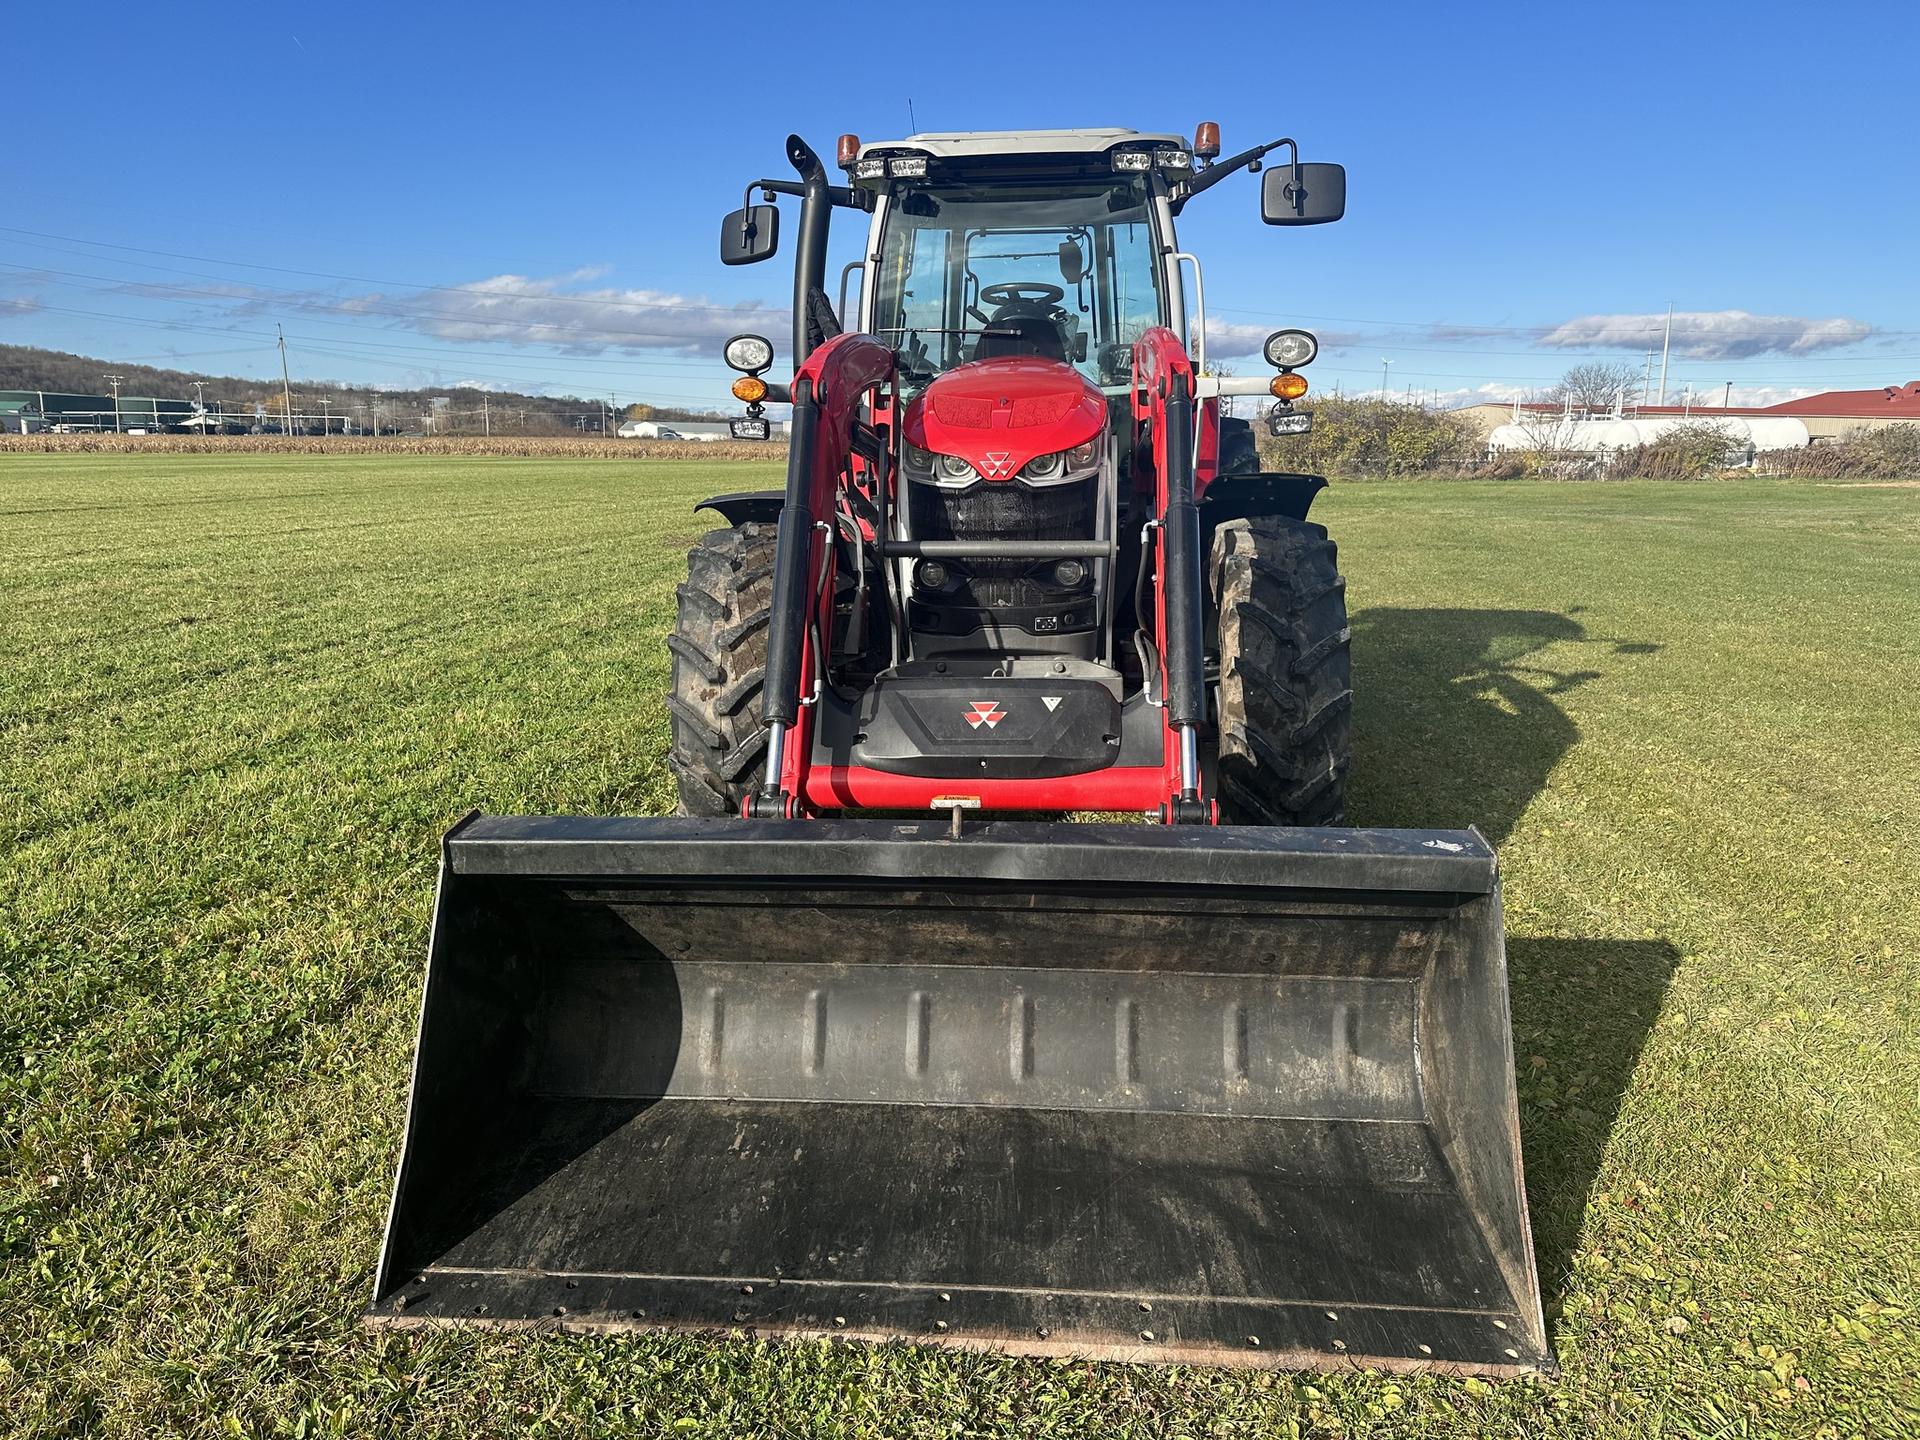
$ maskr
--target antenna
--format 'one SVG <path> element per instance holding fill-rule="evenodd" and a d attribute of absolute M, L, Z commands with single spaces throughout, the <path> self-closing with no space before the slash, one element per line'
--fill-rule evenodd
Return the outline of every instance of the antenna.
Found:
<path fill-rule="evenodd" d="M 911 97 L 907 97 L 907 106 L 909 110 L 909 118 L 910 122 L 909 129 L 909 134 L 918 134 L 916 119 L 915 121 L 913 104 Z"/>

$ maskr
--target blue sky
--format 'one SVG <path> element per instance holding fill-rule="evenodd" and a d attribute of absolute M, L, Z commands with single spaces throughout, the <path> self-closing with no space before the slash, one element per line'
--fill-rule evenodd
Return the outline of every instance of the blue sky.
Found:
<path fill-rule="evenodd" d="M 1681 311 L 1670 389 L 1756 400 L 1920 377 L 1920 162 L 1913 82 L 1920 18 L 1913 6 L 1202 6 L 976 4 L 897 8 L 884 28 L 849 6 L 452 6 L 88 6 L 84 40 L 47 25 L 9 39 L 0 109 L 9 145 L 0 220 L 0 340 L 244 376 L 277 373 L 274 325 L 285 325 L 296 377 L 410 385 L 460 382 L 686 404 L 725 400 L 716 338 L 760 322 L 777 337 L 791 276 L 786 260 L 728 271 L 715 258 L 717 223 L 753 176 L 780 172 L 783 135 L 797 129 L 825 153 L 843 129 L 877 140 L 921 130 L 1111 125 L 1184 132 L 1216 118 L 1229 152 L 1286 133 L 1349 170 L 1348 219 L 1294 232 L 1259 225 L 1255 179 L 1230 179 L 1188 208 L 1180 238 L 1205 259 L 1208 296 L 1223 343 L 1303 322 L 1324 334 L 1316 388 L 1378 389 L 1387 358 L 1393 387 L 1455 398 L 1538 388 L 1581 359 L 1642 360 L 1648 315 Z M 850 251 L 857 220 L 843 212 L 835 249 Z"/>

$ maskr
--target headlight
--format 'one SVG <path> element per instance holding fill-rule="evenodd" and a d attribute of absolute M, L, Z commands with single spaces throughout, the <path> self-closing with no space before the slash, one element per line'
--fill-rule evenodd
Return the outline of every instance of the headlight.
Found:
<path fill-rule="evenodd" d="M 909 442 L 904 445 L 904 463 L 908 470 L 921 473 L 930 473 L 933 467 L 934 458 L 930 452 Z"/>
<path fill-rule="evenodd" d="M 1090 468 L 1096 463 L 1100 450 L 1100 443 L 1098 437 L 1068 451 L 1068 466 L 1070 470 L 1077 472 Z"/>
<path fill-rule="evenodd" d="M 1301 329 L 1285 329 L 1272 333 L 1265 341 L 1264 354 L 1268 363 L 1277 369 L 1283 368 L 1292 369 L 1309 363 L 1317 356 L 1317 339 L 1311 332 Z"/>
<path fill-rule="evenodd" d="M 1056 452 L 1036 457 L 1025 466 L 1023 472 L 1026 478 L 1033 481 L 1048 481 L 1059 478 L 1064 471 L 1065 457 L 1064 452 Z"/>
<path fill-rule="evenodd" d="M 751 374 L 764 370 L 771 365 L 774 352 L 770 341 L 763 337 L 751 334 L 742 334 L 727 341 L 723 351 L 724 363 L 735 370 Z"/>
<path fill-rule="evenodd" d="M 953 480 L 971 480 L 975 473 L 972 466 L 962 457 L 951 455 L 939 455 L 937 459 L 938 470 L 943 477 Z"/>

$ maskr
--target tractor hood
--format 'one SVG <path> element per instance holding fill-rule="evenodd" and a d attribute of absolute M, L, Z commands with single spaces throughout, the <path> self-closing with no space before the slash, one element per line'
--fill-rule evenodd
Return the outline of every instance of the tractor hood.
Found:
<path fill-rule="evenodd" d="M 1101 391 L 1069 365 L 1045 358 L 1001 357 L 964 364 L 938 377 L 908 406 L 903 419 L 903 436 L 909 444 L 937 455 L 959 456 L 988 482 L 1009 482 L 1034 458 L 1068 450 L 1094 439 L 1106 428 L 1107 406 Z"/>

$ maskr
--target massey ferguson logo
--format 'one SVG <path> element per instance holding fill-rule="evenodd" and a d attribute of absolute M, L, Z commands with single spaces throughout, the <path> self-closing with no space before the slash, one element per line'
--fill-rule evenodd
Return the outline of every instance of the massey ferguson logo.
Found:
<path fill-rule="evenodd" d="M 983 454 L 983 476 L 990 480 L 1003 479 L 1011 474 L 1010 452 L 992 452 Z"/>
<path fill-rule="evenodd" d="M 1005 716 L 1005 712 L 999 708 L 995 700 L 970 702 L 965 718 L 971 728 L 978 729 L 983 723 L 989 728 L 995 727 Z"/>

